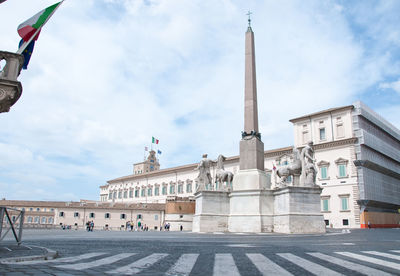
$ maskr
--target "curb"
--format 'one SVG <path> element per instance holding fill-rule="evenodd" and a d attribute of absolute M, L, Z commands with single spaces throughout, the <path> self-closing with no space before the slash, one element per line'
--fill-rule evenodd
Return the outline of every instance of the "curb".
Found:
<path fill-rule="evenodd" d="M 39 248 L 45 251 L 46 253 L 42 255 L 36 255 L 28 256 L 16 257 L 4 258 L 0 258 L 0 263 L 3 264 L 8 264 L 37 260 L 50 260 L 54 259 L 58 256 L 58 252 L 44 247 L 29 245 L 31 247 Z"/>

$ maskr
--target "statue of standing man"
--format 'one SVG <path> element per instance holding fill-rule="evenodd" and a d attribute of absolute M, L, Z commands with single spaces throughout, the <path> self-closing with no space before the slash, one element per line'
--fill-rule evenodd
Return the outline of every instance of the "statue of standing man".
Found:
<path fill-rule="evenodd" d="M 198 165 L 195 170 L 199 170 L 199 174 L 197 178 L 199 185 L 196 191 L 202 191 L 206 189 L 207 185 L 211 185 L 212 187 L 212 178 L 210 170 L 211 167 L 215 162 L 207 158 L 208 154 L 203 154 L 203 158 Z"/>
<path fill-rule="evenodd" d="M 311 141 L 302 149 L 301 154 L 302 170 L 300 184 L 302 186 L 312 186 L 316 185 L 316 175 L 317 171 L 315 165 L 314 166 L 315 161 L 314 156 L 313 142 Z"/>

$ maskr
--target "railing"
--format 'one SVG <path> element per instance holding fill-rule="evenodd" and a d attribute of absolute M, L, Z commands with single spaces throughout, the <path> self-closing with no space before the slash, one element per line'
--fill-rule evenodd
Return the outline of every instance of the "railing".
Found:
<path fill-rule="evenodd" d="M 1 242 L 11 229 L 13 231 L 12 232 L 19 246 L 22 242 L 22 231 L 23 227 L 25 210 L 20 210 L 3 206 L 0 206 L 0 240 Z M 4 217 L 10 226 L 3 235 L 2 232 L 3 228 Z M 12 210 L 18 212 L 18 216 L 14 219 L 11 218 L 9 213 L 8 210 Z M 17 235 L 17 231 L 18 229 L 18 233 Z"/>

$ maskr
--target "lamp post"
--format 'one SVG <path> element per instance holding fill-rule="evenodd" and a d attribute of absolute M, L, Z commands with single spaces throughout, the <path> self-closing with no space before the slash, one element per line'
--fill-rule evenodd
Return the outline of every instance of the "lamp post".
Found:
<path fill-rule="evenodd" d="M 9 108 L 16 103 L 20 97 L 22 93 L 22 84 L 17 79 L 21 71 L 24 59 L 24 57 L 20 54 L 13 53 L 4 51 L 0 51 L 0 61 L 4 59 L 6 63 L 4 67 L 0 69 L 0 113 L 7 112 L 11 109 Z"/>

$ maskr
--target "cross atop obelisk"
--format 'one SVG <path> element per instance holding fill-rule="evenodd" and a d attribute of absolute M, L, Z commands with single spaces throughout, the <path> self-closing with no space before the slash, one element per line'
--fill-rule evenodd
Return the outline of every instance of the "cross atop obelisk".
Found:
<path fill-rule="evenodd" d="M 249 20 L 249 25 L 245 34 L 245 88 L 244 111 L 244 130 L 242 133 L 242 139 L 240 143 L 240 169 L 244 170 L 249 169 L 253 169 L 264 170 L 264 146 L 261 140 L 261 136 L 259 132 L 258 123 L 257 93 L 256 78 L 255 53 L 254 38 L 254 34 L 250 25 L 251 20 L 250 18 L 251 12 L 248 12 Z"/>

